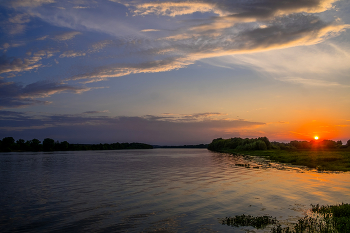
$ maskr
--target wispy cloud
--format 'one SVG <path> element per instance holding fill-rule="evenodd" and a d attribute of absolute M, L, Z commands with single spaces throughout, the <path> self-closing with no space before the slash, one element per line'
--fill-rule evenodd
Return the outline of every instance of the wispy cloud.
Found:
<path fill-rule="evenodd" d="M 37 38 L 37 40 L 44 40 L 48 38 L 50 36 L 47 35 Z"/>
<path fill-rule="evenodd" d="M 342 83 L 341 78 L 346 79 L 350 71 L 350 67 L 348 65 L 350 62 L 350 50 L 344 47 L 340 50 L 336 45 L 328 43 L 323 43 L 322 45 L 303 47 L 250 54 L 241 54 L 219 58 L 203 60 L 202 61 L 215 66 L 226 67 L 230 67 L 234 64 L 245 66 L 256 70 L 259 74 L 263 74 L 276 80 L 311 86 L 343 87 L 349 87 L 347 83 Z M 303 57 L 299 55 L 303 53 Z"/>
<path fill-rule="evenodd" d="M 9 58 L 4 55 L 3 57 L 0 57 L 0 74 L 14 72 L 22 72 L 31 70 L 36 69 L 42 66 L 43 65 L 39 62 L 44 58 L 49 58 L 53 56 L 54 54 L 58 52 L 59 51 L 49 49 L 45 50 L 40 50 L 36 52 L 31 56 L 21 59 L 23 58 Z"/>
<path fill-rule="evenodd" d="M 286 78 L 282 78 L 277 80 L 298 84 L 302 84 L 310 86 L 331 87 L 340 87 L 349 88 L 350 86 L 350 85 L 344 85 L 337 82 L 334 82 L 325 80 L 309 79 L 297 77 L 288 77 Z"/>
<path fill-rule="evenodd" d="M 15 43 L 11 42 L 7 43 L 9 42 L 7 42 L 3 43 L 0 47 L 0 50 L 4 51 L 2 52 L 7 52 L 8 49 L 18 47 L 25 45 L 25 43 L 23 42 L 19 42 Z"/>
<path fill-rule="evenodd" d="M 191 14 L 197 12 L 213 12 L 220 15 L 224 14 L 222 10 L 216 7 L 215 8 L 215 3 L 205 2 L 192 2 L 184 1 L 176 2 L 168 1 L 166 2 L 152 2 L 136 4 L 137 5 L 128 4 L 128 6 L 135 7 L 133 11 L 134 15 L 147 15 L 152 14 L 169 16 L 173 17 L 181 15 Z"/>
<path fill-rule="evenodd" d="M 156 32 L 161 30 L 158 29 L 144 29 L 140 31 L 144 32 Z"/>
<path fill-rule="evenodd" d="M 168 29 L 169 23 L 165 20 L 145 29 L 141 29 L 129 23 L 128 17 L 118 19 L 98 13 L 92 14 L 87 18 L 85 13 L 76 10 L 72 7 L 83 6 L 76 2 L 66 11 L 50 11 L 50 13 L 38 10 L 33 10 L 31 15 L 57 26 L 71 28 L 73 31 L 54 36 L 44 36 L 38 39 L 42 40 L 49 38 L 58 41 L 72 40 L 82 32 L 77 31 L 82 28 L 87 31 L 101 32 L 119 37 L 114 40 L 104 40 L 93 44 L 91 52 L 98 52 L 104 48 L 112 46 L 115 50 L 119 46 L 123 45 L 118 52 L 124 51 L 120 56 L 130 57 L 140 55 L 137 63 L 108 62 L 110 65 L 97 67 L 90 71 L 83 71 L 67 80 L 74 80 L 85 79 L 84 82 L 94 82 L 131 74 L 161 72 L 183 68 L 205 58 L 210 58 L 238 54 L 246 54 L 293 47 L 318 44 L 328 39 L 339 35 L 350 26 L 341 22 L 341 20 L 323 21 L 316 13 L 324 12 L 331 9 L 338 0 L 316 0 L 312 1 L 296 0 L 277 1 L 273 0 L 251 1 L 221 1 L 207 0 L 191 2 L 187 1 L 129 1 L 118 0 L 114 1 L 124 5 L 133 13 L 134 17 L 146 17 L 152 15 L 158 15 L 162 17 L 168 17 L 172 20 L 179 16 L 189 15 L 198 12 L 205 13 L 201 19 L 178 20 L 175 27 Z M 61 58 L 83 56 L 85 53 L 76 53 L 71 51 L 61 54 Z M 49 1 L 39 1 L 35 4 L 52 3 Z M 84 2 L 84 7 L 91 6 Z M 119 35 L 130 35 L 130 37 L 124 37 Z M 160 33 L 144 33 L 158 31 Z M 24 21 L 18 17 L 17 21 Z"/>
<path fill-rule="evenodd" d="M 58 57 L 63 58 L 67 57 L 70 58 L 81 56 L 85 56 L 87 54 L 85 53 L 71 50 L 69 51 L 67 51 L 63 53 Z"/>
<path fill-rule="evenodd" d="M 61 83 L 45 81 L 41 81 L 30 84 L 23 86 L 17 83 L 13 82 L 6 82 L 0 79 L 0 109 L 9 108 L 14 108 L 34 105 L 41 104 L 47 104 L 50 102 L 46 101 L 38 100 L 38 98 L 43 98 L 48 97 L 54 94 L 65 92 L 81 93 L 87 91 L 91 90 L 91 88 L 83 87 L 76 87 Z"/>
<path fill-rule="evenodd" d="M 6 4 L 14 8 L 25 7 L 29 7 L 31 8 L 40 6 L 44 4 L 48 4 L 53 3 L 56 1 L 54 0 L 5 0 Z"/>
<path fill-rule="evenodd" d="M 182 1 L 164 1 L 166 2 L 150 1 L 144 4 L 140 1 L 136 1 L 129 3 L 126 1 L 121 1 L 132 9 L 135 15 L 144 15 L 153 14 L 170 16 L 174 17 L 180 15 L 191 14 L 195 12 L 213 12 L 221 16 L 228 16 L 232 18 L 253 18 L 257 19 L 271 17 L 278 15 L 303 12 L 310 13 L 315 13 L 322 12 L 332 7 L 332 3 L 336 2 L 336 0 L 324 0 L 306 1 L 302 0 L 286 1 L 263 0 L 258 2 L 254 1 L 241 1 L 207 0 L 194 2 Z"/>
<path fill-rule="evenodd" d="M 70 40 L 74 38 L 76 36 L 82 34 L 81 32 L 73 31 L 72 32 L 68 32 L 57 35 L 53 37 L 54 40 L 61 41 Z"/>
<path fill-rule="evenodd" d="M 163 72 L 181 68 L 193 63 L 193 61 L 191 61 L 186 58 L 180 58 L 172 58 L 154 61 L 137 64 L 126 64 L 128 65 L 118 64 L 104 67 L 100 67 L 95 71 L 90 73 L 86 73 L 82 75 L 77 75 L 72 77 L 66 80 L 74 80 L 87 79 L 86 83 L 100 81 L 105 80 L 112 77 L 119 77 L 131 74 L 144 73 L 148 73 Z"/>
<path fill-rule="evenodd" d="M 292 15 L 287 17 L 283 17 L 273 21 L 267 26 L 263 28 L 249 28 L 235 32 L 231 30 L 225 30 L 216 35 L 217 33 L 192 35 L 190 38 L 186 36 L 181 39 L 162 44 L 158 49 L 148 49 L 143 52 L 155 55 L 160 54 L 160 51 L 168 51 L 167 56 L 161 60 L 157 60 L 149 61 L 137 64 L 122 64 L 118 63 L 107 67 L 100 67 L 93 72 L 70 78 L 73 79 L 89 79 L 89 82 L 104 80 L 113 77 L 119 77 L 131 74 L 142 73 L 162 72 L 182 68 L 194 63 L 200 59 L 230 55 L 266 51 L 304 45 L 311 45 L 319 43 L 330 37 L 338 34 L 348 27 L 348 25 L 338 25 L 331 23 L 327 23 L 320 21 L 317 17 L 302 15 Z"/>
<path fill-rule="evenodd" d="M 101 111 L 87 111 L 82 114 L 96 114 L 105 113 L 109 113 L 109 110 L 105 110 Z"/>
<path fill-rule="evenodd" d="M 26 27 L 26 25 L 29 21 L 30 23 L 30 17 L 28 14 L 24 13 L 19 13 L 21 14 L 16 14 L 9 17 L 7 21 L 3 22 L 0 24 L 4 30 L 5 31 L 9 34 L 12 35 L 20 34 L 24 32 Z"/>

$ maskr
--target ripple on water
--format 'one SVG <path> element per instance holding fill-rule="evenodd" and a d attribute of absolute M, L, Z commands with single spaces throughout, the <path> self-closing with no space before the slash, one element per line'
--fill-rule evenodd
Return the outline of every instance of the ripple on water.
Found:
<path fill-rule="evenodd" d="M 87 231 L 100 232 L 219 232 L 231 230 L 228 226 L 223 226 L 218 222 L 218 218 L 244 214 L 259 215 L 271 215 L 281 220 L 294 220 L 308 209 L 310 204 L 333 204 L 350 201 L 350 173 L 320 173 L 292 168 L 280 170 L 263 166 L 261 162 L 238 156 L 233 156 L 211 152 L 205 149 L 156 149 L 152 150 L 116 151 L 94 151 L 39 153 L 3 153 L 0 159 L 0 205 L 2 209 L 0 216 L 0 232 L 83 232 Z M 249 163 L 253 165 L 248 168 L 243 165 Z M 258 170 L 253 166 L 261 166 Z"/>

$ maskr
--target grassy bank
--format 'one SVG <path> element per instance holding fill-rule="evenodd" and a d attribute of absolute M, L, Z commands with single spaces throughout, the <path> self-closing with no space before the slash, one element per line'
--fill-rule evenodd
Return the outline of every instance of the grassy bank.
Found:
<path fill-rule="evenodd" d="M 350 232 L 350 204 L 342 204 L 340 205 L 322 206 L 316 205 L 312 205 L 311 212 L 317 215 L 307 215 L 304 217 L 299 219 L 297 223 L 292 227 L 282 227 L 278 220 L 270 216 L 260 216 L 256 217 L 248 215 L 243 215 L 232 217 L 220 219 L 222 224 L 234 227 L 251 226 L 258 229 L 263 228 L 269 225 L 273 226 L 270 232 L 275 233 L 316 233 L 314 232 L 323 233 L 346 233 Z"/>
<path fill-rule="evenodd" d="M 293 165 L 301 165 L 323 171 L 350 171 L 350 149 L 339 149 L 317 150 L 258 150 L 253 150 L 245 151 L 225 148 L 218 150 L 220 152 L 234 154 L 240 154 L 256 156 L 260 156 L 270 160 L 282 163 L 289 163 Z"/>

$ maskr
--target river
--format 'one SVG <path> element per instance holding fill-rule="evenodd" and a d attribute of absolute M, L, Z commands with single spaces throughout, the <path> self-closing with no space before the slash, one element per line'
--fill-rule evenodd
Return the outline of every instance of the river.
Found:
<path fill-rule="evenodd" d="M 248 168 L 235 165 L 247 163 L 243 157 L 238 157 L 212 152 L 205 149 L 155 149 L 149 150 L 85 151 L 72 152 L 0 153 L 0 232 L 245 232 L 251 230 L 263 232 L 268 230 L 256 230 L 251 227 L 236 228 L 220 224 L 218 219 L 235 215 L 248 214 L 256 216 L 269 215 L 286 222 L 293 222 L 298 217 L 302 217 L 312 204 L 336 204 L 350 202 L 350 173 L 322 173 L 293 168 L 289 169 L 265 168 Z"/>

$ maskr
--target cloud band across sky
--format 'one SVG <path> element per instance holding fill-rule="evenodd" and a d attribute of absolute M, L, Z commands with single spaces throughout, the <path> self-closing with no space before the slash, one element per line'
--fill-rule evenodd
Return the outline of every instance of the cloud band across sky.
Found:
<path fill-rule="evenodd" d="M 157 116 L 130 117 L 122 116 L 118 117 L 98 116 L 91 116 L 91 114 L 101 114 L 101 112 L 95 111 L 88 114 L 60 115 L 36 115 L 7 111 L 0 111 L 0 126 L 1 131 L 0 138 L 10 134 L 17 138 L 24 134 L 26 141 L 39 134 L 44 134 L 57 140 L 67 140 L 73 143 L 92 143 L 96 141 L 96 137 L 102 142 L 129 142 L 134 141 L 164 145 L 198 144 L 204 142 L 208 142 L 217 137 L 234 134 L 241 136 L 239 131 L 253 129 L 265 125 L 265 123 L 248 121 L 241 119 L 235 119 L 215 118 L 215 116 L 220 117 L 221 113 L 206 113 L 176 116 L 169 115 Z M 92 133 L 95 137 L 91 138 Z"/>

